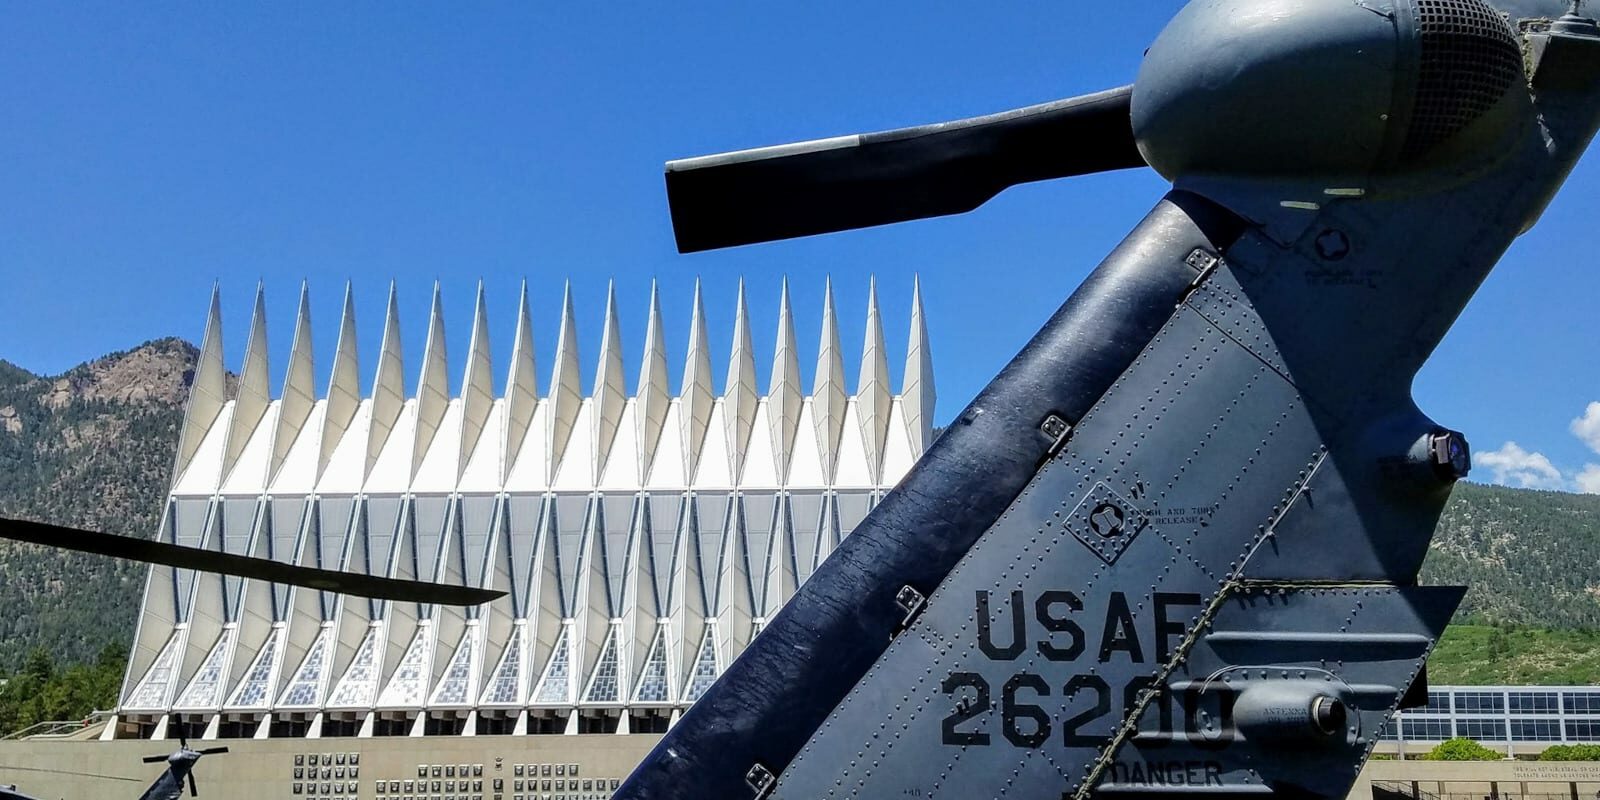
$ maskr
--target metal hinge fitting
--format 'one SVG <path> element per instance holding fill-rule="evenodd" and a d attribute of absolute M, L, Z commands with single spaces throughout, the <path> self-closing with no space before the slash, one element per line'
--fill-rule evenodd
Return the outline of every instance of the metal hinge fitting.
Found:
<path fill-rule="evenodd" d="M 895 597 L 896 604 L 904 613 L 896 633 L 908 629 L 914 621 L 926 607 L 926 598 L 920 591 L 909 585 L 904 585 L 897 593 Z"/>
<path fill-rule="evenodd" d="M 1183 292 L 1179 300 L 1180 305 L 1186 302 L 1193 293 L 1218 267 L 1224 263 L 1221 257 L 1203 248 L 1197 248 L 1184 259 L 1187 265 L 1197 270 L 1197 274 Z"/>
<path fill-rule="evenodd" d="M 1063 449 L 1072 430 L 1072 425 L 1059 415 L 1050 413 L 1041 423 L 1039 428 L 1042 434 L 1051 441 L 1046 453 L 1046 457 L 1053 457 Z"/>
<path fill-rule="evenodd" d="M 758 800 L 762 800 L 775 788 L 777 777 L 772 771 L 760 763 L 755 763 L 747 772 L 745 776 L 746 783 L 755 792 L 754 797 Z"/>

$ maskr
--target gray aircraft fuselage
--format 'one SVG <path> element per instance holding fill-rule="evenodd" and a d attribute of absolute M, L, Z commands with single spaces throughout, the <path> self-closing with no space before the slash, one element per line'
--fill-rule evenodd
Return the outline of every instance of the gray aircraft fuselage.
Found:
<path fill-rule="evenodd" d="M 1127 166 L 1108 119 L 1123 105 L 1142 160 L 1173 181 L 1173 189 L 954 423 L 625 783 L 617 798 L 1094 798 L 1177 795 L 1342 798 L 1391 714 L 1425 687 L 1424 663 L 1465 589 L 1417 586 L 1417 575 L 1451 487 L 1471 466 L 1464 438 L 1430 419 L 1411 400 L 1412 379 L 1509 245 L 1534 225 L 1600 127 L 1600 29 L 1561 2 L 1445 0 L 1194 0 L 1152 45 L 1133 88 L 971 121 L 668 164 L 680 248 L 702 249 L 966 210 L 1000 189 L 973 178 L 972 164 L 1001 158 L 987 141 L 1033 146 L 1029 118 L 1080 125 L 1108 155 L 1061 161 L 1053 173 L 1013 168 L 1014 182 Z M 787 220 L 785 203 L 859 185 L 873 198 L 936 186 L 941 175 L 963 183 L 948 197 L 920 196 L 904 209 L 798 207 Z M 750 200 L 727 224 L 697 208 L 733 209 L 765 180 L 797 187 Z"/>

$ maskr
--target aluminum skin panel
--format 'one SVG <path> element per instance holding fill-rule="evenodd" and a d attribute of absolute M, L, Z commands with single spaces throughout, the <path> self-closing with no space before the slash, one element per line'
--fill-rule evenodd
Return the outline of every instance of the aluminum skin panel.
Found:
<path fill-rule="evenodd" d="M 1277 514 L 1294 481 L 1323 457 L 1320 440 L 1297 393 L 1281 376 L 1191 308 L 1183 307 L 1076 427 L 1064 451 L 1050 462 L 929 598 L 926 609 L 862 680 L 783 774 L 773 798 L 914 796 L 980 796 L 992 791 L 995 775 L 1007 775 L 1009 789 L 1026 798 L 1076 792 L 1092 771 L 1120 716 L 1097 711 L 1105 698 L 1134 694 L 1164 673 L 1186 631 L 1231 580 Z"/>

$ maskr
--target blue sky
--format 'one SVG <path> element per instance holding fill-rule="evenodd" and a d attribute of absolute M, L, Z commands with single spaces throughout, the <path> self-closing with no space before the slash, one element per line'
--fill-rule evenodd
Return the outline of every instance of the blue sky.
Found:
<path fill-rule="evenodd" d="M 791 279 L 805 374 L 811 373 L 824 276 L 834 277 L 847 353 L 859 350 L 869 274 L 879 279 L 893 373 L 899 373 L 913 275 L 922 275 L 940 391 L 939 422 L 955 414 L 1162 194 L 1162 180 L 1142 171 L 1014 188 L 971 215 L 686 257 L 674 253 L 660 170 L 670 158 L 987 113 L 1132 82 L 1140 56 L 1179 2 L 1129 4 L 1019 3 L 993 8 L 964 3 L 399 4 L 24 4 L 8 8 L 0 44 L 0 356 L 43 374 L 165 334 L 198 340 L 212 283 L 221 282 L 229 364 L 237 368 L 256 282 L 266 285 L 276 375 L 281 375 L 300 280 L 311 281 L 319 372 L 326 372 L 345 280 L 354 284 L 365 372 L 371 373 L 388 281 L 399 283 L 406 349 L 416 370 L 432 282 L 443 283 L 449 346 L 459 373 L 476 281 L 486 282 L 497 363 L 507 359 L 518 282 L 529 279 L 541 365 L 549 365 L 563 280 L 571 279 L 580 317 L 586 370 L 592 371 L 607 280 L 616 279 L 630 371 L 642 342 L 649 280 L 661 278 L 670 357 L 682 358 L 693 277 L 704 279 L 714 352 L 726 353 L 736 281 L 747 280 L 758 353 L 770 352 L 779 281 Z M 1593 256 L 1594 226 L 1600 219 L 1600 157 L 1590 154 L 1537 228 L 1514 247 L 1416 382 L 1418 403 L 1439 421 L 1466 431 L 1480 453 L 1479 479 L 1576 488 L 1586 464 L 1600 461 L 1600 405 L 1574 427 L 1599 394 L 1600 272 Z"/>

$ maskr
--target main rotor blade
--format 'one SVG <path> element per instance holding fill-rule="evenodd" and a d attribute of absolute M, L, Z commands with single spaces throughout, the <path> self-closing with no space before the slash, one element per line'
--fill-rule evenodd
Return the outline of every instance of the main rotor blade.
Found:
<path fill-rule="evenodd" d="M 110 780 L 140 783 L 146 783 L 148 779 L 123 776 L 107 775 L 92 772 L 9 765 L 0 765 L 0 769 L 8 771 L 16 771 L 73 776 L 104 780 Z M 165 760 L 166 757 L 160 757 L 159 760 Z"/>
<path fill-rule="evenodd" d="M 0 538 L 180 568 L 224 574 L 345 594 L 398 601 L 463 606 L 484 604 L 503 596 L 505 592 L 462 586 L 394 579 L 342 571 L 288 565 L 275 561 L 28 521 L 0 518 Z"/>
<path fill-rule="evenodd" d="M 155 756 L 146 756 L 142 758 L 142 763 L 151 763 L 166 762 L 171 757 L 167 755 L 159 755 Z"/>
<path fill-rule="evenodd" d="M 202 756 L 206 755 L 223 754 L 228 752 L 229 748 L 225 746 L 208 748 L 198 751 Z"/>
<path fill-rule="evenodd" d="M 1132 134 L 1130 115 L 1131 86 L 1103 92 L 975 118 L 871 134 L 846 136 L 667 162 L 665 177 L 678 248 L 685 253 L 972 211 L 1010 185 L 1146 165 Z"/>

